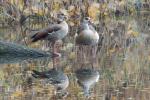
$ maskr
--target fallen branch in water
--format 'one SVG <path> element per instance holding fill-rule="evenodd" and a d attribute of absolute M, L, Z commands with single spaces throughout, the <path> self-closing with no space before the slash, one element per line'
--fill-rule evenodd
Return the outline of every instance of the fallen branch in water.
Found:
<path fill-rule="evenodd" d="M 13 63 L 29 59 L 35 59 L 43 57 L 51 57 L 58 56 L 51 53 L 46 52 L 34 49 L 23 46 L 18 44 L 6 42 L 0 41 L 0 64 L 5 63 Z"/>

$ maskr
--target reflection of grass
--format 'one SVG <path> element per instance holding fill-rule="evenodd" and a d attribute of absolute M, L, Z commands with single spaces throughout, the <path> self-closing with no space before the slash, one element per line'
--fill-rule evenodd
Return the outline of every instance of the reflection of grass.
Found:
<path fill-rule="evenodd" d="M 109 98 L 117 98 L 123 95 L 119 93 L 123 93 L 124 98 L 129 98 L 129 96 L 134 97 L 134 95 L 138 95 L 140 96 L 143 94 L 143 97 L 140 98 L 143 98 L 148 93 L 148 89 L 150 89 L 149 82 L 150 65 L 149 64 L 148 56 L 147 56 L 149 48 L 141 47 L 138 43 L 137 45 L 131 48 L 126 50 L 124 59 L 122 52 L 118 51 L 110 52 L 109 55 L 105 54 L 96 57 L 101 59 L 101 62 L 98 62 L 98 65 L 104 65 L 102 66 L 104 67 L 100 66 L 102 68 L 101 73 L 102 76 L 100 82 L 98 84 L 100 91 L 97 90 L 97 93 L 95 94 L 95 98 L 99 98 L 99 94 L 100 95 L 107 93 L 113 95 L 113 96 Z M 7 65 L 3 65 L 5 66 L 2 70 L 5 72 L 0 72 L 1 74 L 2 86 L 6 89 L 12 88 L 14 89 L 12 95 L 14 96 L 18 96 L 18 95 L 23 97 L 25 96 L 20 94 L 20 93 L 24 94 L 28 96 L 30 95 L 25 92 L 21 92 L 17 90 L 17 87 L 23 88 L 21 87 L 25 85 L 19 86 L 22 84 L 27 81 L 26 80 L 27 76 L 24 78 L 23 72 L 24 68 L 20 67 L 24 65 L 20 65 L 16 64 L 18 65 L 12 65 L 7 67 Z M 43 86 L 42 82 L 39 82 L 37 79 L 36 81 L 35 81 L 37 85 L 36 85 L 28 92 L 36 92 L 35 96 L 43 98 L 42 97 L 42 95 L 51 97 L 53 93 L 49 90 L 53 89 L 50 85 L 50 87 Z M 73 79 L 74 83 L 71 83 L 69 88 L 70 94 L 67 99 L 69 100 L 73 98 L 78 98 L 82 99 L 84 98 L 81 92 L 82 90 L 78 87 L 76 82 Z M 36 62 L 35 63 L 26 65 L 23 66 L 25 67 L 29 67 L 28 71 L 37 68 L 41 70 L 44 69 L 48 69 L 48 66 L 43 67 L 44 62 L 43 64 Z M 71 70 L 72 63 L 66 62 L 66 60 L 63 60 L 59 63 L 66 65 L 67 63 L 67 71 L 71 71 L 70 68 Z M 72 55 L 72 51 L 67 49 L 67 53 L 70 53 L 72 58 L 68 57 L 64 59 L 71 59 L 72 62 L 75 57 L 76 57 L 74 53 Z M 139 90 L 141 94 L 134 94 Z M 107 92 L 106 91 L 107 89 L 111 89 L 111 91 Z M 104 88 L 99 85 L 103 85 L 104 83 Z M 50 62 L 50 66 L 52 66 L 52 62 Z M 72 72 L 67 72 L 68 75 Z M 5 93 L 10 93 L 7 91 L 5 91 Z M 77 67 L 75 64 L 73 67 Z M 26 72 L 25 75 L 28 75 Z M 125 60 L 122 62 L 120 61 Z M 23 91 L 22 88 L 21 91 Z M 106 48 L 101 48 L 104 49 Z M 109 48 L 108 51 L 109 53 Z M 76 63 L 78 62 L 73 62 Z M 43 92 L 46 91 L 48 92 Z"/>
<path fill-rule="evenodd" d="M 125 91 L 132 92 L 130 95 L 132 96 L 135 95 L 133 92 L 140 91 L 144 94 L 143 95 L 149 91 L 144 89 L 149 89 L 149 84 L 148 79 L 149 81 L 149 75 L 150 69 L 149 62 L 146 55 L 147 55 L 148 50 L 145 50 L 138 45 L 135 47 L 131 49 L 133 50 L 126 51 L 126 57 L 122 64 L 120 65 L 121 64 L 117 61 L 120 61 L 120 59 L 123 59 L 122 55 L 118 53 L 120 52 L 115 52 L 115 54 L 111 55 L 109 55 L 113 57 L 108 57 L 109 59 L 104 58 L 106 57 L 100 56 L 101 60 L 103 60 L 104 65 L 101 72 L 102 72 L 102 77 L 100 83 L 97 84 L 100 85 L 101 85 L 101 83 L 105 84 L 105 87 L 102 87 L 106 89 L 112 88 L 110 89 L 112 89 L 110 93 L 119 97 L 122 94 L 116 94 L 121 92 L 123 92 L 123 84 L 127 84 L 125 87 Z M 2 74 L 2 76 L 5 76 L 4 78 L 2 77 L 1 80 L 6 81 L 2 84 L 6 89 L 10 88 L 17 89 L 17 87 L 15 86 L 19 86 L 24 83 L 26 79 L 22 80 L 24 76 L 22 74 L 23 69 L 19 66 L 17 65 L 12 65 L 8 67 L 7 68 L 5 64 L 5 68 L 1 70 L 5 70 Z M 69 98 L 84 98 L 80 96 L 82 96 L 81 90 L 77 85 L 77 83 L 73 82 L 75 83 L 71 83 L 69 89 L 68 89 L 70 92 L 71 93 L 67 100 L 69 100 Z M 37 80 L 36 85 L 37 83 L 37 86 L 34 86 L 32 90 L 29 92 L 33 91 L 36 93 L 37 97 L 43 95 L 47 96 L 46 95 L 45 93 L 48 95 L 53 96 L 49 93 L 53 93 L 51 92 L 47 93 L 48 92 L 43 92 L 43 91 L 47 91 L 48 86 L 44 88 L 42 83 L 41 83 Z M 34 69 L 31 67 L 42 69 L 45 67 L 35 67 L 39 65 L 35 63 L 35 64 L 28 65 L 29 68 L 30 66 L 30 69 Z M 20 93 L 27 94 L 23 92 L 17 92 L 17 90 L 13 93 L 13 97 L 14 96 L 20 95 Z M 104 91 L 99 91 L 99 93 L 96 93 L 95 96 L 99 96 L 99 94 L 103 94 L 107 91 L 102 90 Z M 128 98 L 129 94 L 124 94 L 125 96 L 123 97 Z M 72 66 L 72 65 L 68 63 L 67 66 Z M 72 53 L 71 51 L 67 51 L 68 53 Z M 66 61 L 62 61 L 60 62 L 66 63 Z M 39 87 L 38 85 L 39 83 L 42 87 Z M 45 66 L 46 69 L 49 66 Z M 122 89 L 118 90 L 118 87 Z M 103 89 L 101 87 L 98 89 Z M 119 56 L 114 56 L 114 55 L 118 55 Z M 111 98 L 115 98 L 117 97 L 113 97 Z M 104 63 L 105 60 L 106 63 Z M 28 67 L 27 66 L 23 66 L 26 67 Z M 49 89 L 51 89 L 50 86 Z M 24 97 L 24 95 L 21 96 Z M 66 67 L 69 68 L 71 67 Z M 69 73 L 71 72 L 66 72 Z M 139 95 L 141 94 L 136 94 Z M 108 59 L 108 63 L 107 61 Z"/>

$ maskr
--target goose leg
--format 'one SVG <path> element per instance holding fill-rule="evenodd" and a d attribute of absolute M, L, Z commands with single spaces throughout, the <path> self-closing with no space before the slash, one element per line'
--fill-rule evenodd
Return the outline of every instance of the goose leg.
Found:
<path fill-rule="evenodd" d="M 55 43 L 52 43 L 52 53 L 55 53 Z M 55 68 L 55 57 L 53 57 L 53 68 Z"/>

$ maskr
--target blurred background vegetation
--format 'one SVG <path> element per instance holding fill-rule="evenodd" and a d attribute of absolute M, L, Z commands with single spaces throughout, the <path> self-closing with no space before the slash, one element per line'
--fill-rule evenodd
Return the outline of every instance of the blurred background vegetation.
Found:
<path fill-rule="evenodd" d="M 100 79 L 98 83 L 94 86 L 92 96 L 88 99 L 95 100 L 150 100 L 150 19 L 150 0 L 0 0 L 0 41 L 6 41 L 15 42 L 20 44 L 25 45 L 31 35 L 37 31 L 45 27 L 50 24 L 54 23 L 53 21 L 57 14 L 61 12 L 68 16 L 68 22 L 70 29 L 68 36 L 63 40 L 64 44 L 63 49 L 62 47 L 61 52 L 64 56 L 56 61 L 58 66 L 62 67 L 67 75 L 68 75 L 70 80 L 70 84 L 68 88 L 69 94 L 64 100 L 80 100 L 85 99 L 82 94 L 81 89 L 76 82 L 74 75 L 74 70 L 84 67 L 90 68 L 94 66 L 94 69 L 100 71 Z M 35 80 L 31 77 L 31 72 L 33 69 L 44 70 L 52 68 L 52 61 L 46 58 L 41 60 L 25 61 L 20 63 L 14 64 L 8 64 L 0 65 L 1 68 L 0 73 L 0 99 L 3 100 L 42 100 L 40 99 L 48 100 L 52 100 L 59 99 L 54 95 L 54 91 L 53 87 L 43 83 L 43 81 Z M 89 16 L 91 17 L 100 36 L 104 38 L 103 40 L 99 42 L 98 48 L 97 55 L 96 59 L 91 60 L 91 55 L 86 52 L 80 57 L 77 56 L 77 50 L 74 44 L 74 38 L 81 20 L 85 16 Z M 33 44 L 29 44 L 26 46 L 44 50 L 47 48 L 44 41 L 40 41 Z"/>

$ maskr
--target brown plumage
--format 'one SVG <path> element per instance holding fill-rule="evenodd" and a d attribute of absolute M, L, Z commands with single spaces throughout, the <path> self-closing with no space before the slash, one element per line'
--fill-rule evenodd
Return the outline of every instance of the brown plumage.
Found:
<path fill-rule="evenodd" d="M 54 43 L 58 40 L 60 40 L 64 38 L 68 33 L 69 28 L 67 22 L 65 20 L 67 19 L 65 15 L 63 14 L 58 14 L 57 22 L 59 23 L 51 25 L 46 28 L 41 30 L 34 34 L 31 38 L 32 40 L 30 41 L 35 42 L 39 40 L 49 40 L 49 42 L 53 42 Z"/>
<path fill-rule="evenodd" d="M 45 29 L 41 30 L 33 35 L 31 38 L 32 40 L 32 42 L 37 42 L 35 41 L 46 39 L 48 37 L 49 33 L 55 32 L 61 29 L 59 28 L 61 27 L 55 26 L 56 27 L 52 26 L 54 27 L 49 27 Z"/>

